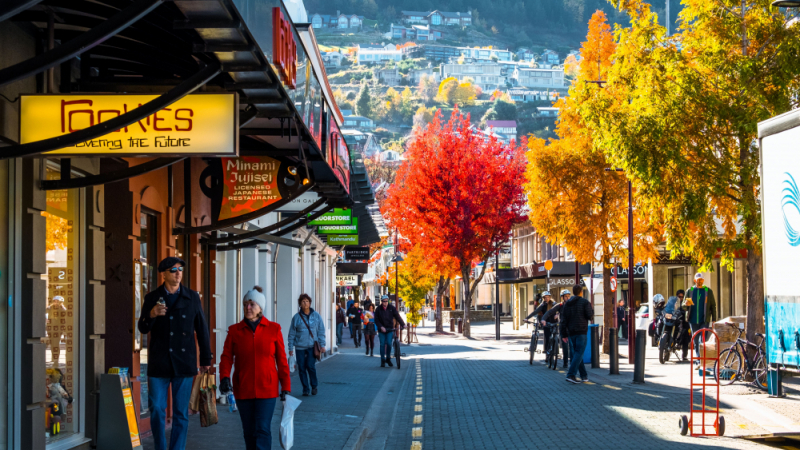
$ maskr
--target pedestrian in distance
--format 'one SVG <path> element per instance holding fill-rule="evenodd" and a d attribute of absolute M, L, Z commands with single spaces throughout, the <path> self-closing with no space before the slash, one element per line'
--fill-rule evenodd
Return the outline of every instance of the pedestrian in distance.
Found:
<path fill-rule="evenodd" d="M 628 338 L 627 315 L 625 305 L 625 301 L 621 299 L 618 303 L 617 310 L 618 325 L 621 332 L 621 336 L 624 340 Z"/>
<path fill-rule="evenodd" d="M 391 346 L 393 342 L 394 334 L 393 326 L 395 321 L 400 325 L 400 330 L 404 329 L 405 325 L 395 306 L 389 304 L 389 297 L 385 294 L 381 299 L 381 306 L 375 310 L 375 323 L 378 331 L 381 361 L 381 367 L 385 367 L 387 363 L 389 367 L 393 367 L 391 360 Z"/>
<path fill-rule="evenodd" d="M 566 378 L 568 382 L 576 384 L 580 382 L 588 382 L 588 375 L 583 361 L 583 357 L 587 343 L 587 334 L 589 321 L 593 320 L 594 312 L 590 302 L 581 296 L 584 287 L 575 284 L 572 291 L 574 295 L 567 301 L 562 309 L 562 317 L 560 325 L 560 330 L 563 342 L 569 341 L 570 347 L 570 363 Z M 577 381 L 576 374 L 580 373 L 581 381 Z"/>
<path fill-rule="evenodd" d="M 709 328 L 709 321 L 714 323 L 717 319 L 716 314 L 716 304 L 713 291 L 708 287 L 704 285 L 704 278 L 701 272 L 697 272 L 694 279 L 695 286 L 689 288 L 683 301 L 682 308 L 686 313 L 687 319 L 691 328 L 691 332 L 693 336 L 698 330 Z M 700 357 L 700 340 L 703 334 L 699 334 L 694 339 L 695 356 Z"/>
<path fill-rule="evenodd" d="M 363 311 L 360 307 L 357 299 L 348 310 L 347 313 L 348 319 L 351 324 L 352 335 L 355 346 L 357 349 L 361 346 L 363 323 L 362 317 Z"/>
<path fill-rule="evenodd" d="M 184 450 L 188 431 L 188 409 L 194 376 L 198 374 L 198 345 L 199 349 L 199 374 L 210 370 L 212 359 L 208 326 L 203 314 L 199 293 L 181 285 L 185 261 L 176 257 L 167 257 L 161 261 L 157 267 L 163 278 L 163 284 L 145 296 L 137 326 L 142 335 L 149 333 L 147 359 L 147 375 L 150 421 L 156 450 Z M 165 431 L 166 409 L 171 388 L 172 401 L 172 428 L 169 447 L 167 447 Z"/>
<path fill-rule="evenodd" d="M 375 309 L 374 305 L 370 303 L 368 307 L 364 312 L 363 316 L 364 330 L 364 337 L 366 345 L 366 354 L 369 356 L 374 356 L 375 336 L 377 335 L 377 331 L 375 323 L 375 317 L 374 313 Z"/>
<path fill-rule="evenodd" d="M 233 390 L 240 417 L 247 450 L 271 450 L 271 422 L 279 393 L 282 400 L 291 389 L 290 373 L 280 325 L 267 319 L 262 315 L 266 305 L 266 299 L 261 288 L 256 286 L 243 296 L 244 317 L 242 321 L 229 327 L 225 342 L 220 365 L 220 392 L 226 394 Z M 231 373 L 233 369 L 233 382 L 231 382 Z"/>
<path fill-rule="evenodd" d="M 343 327 L 345 323 L 346 319 L 345 312 L 340 303 L 336 303 L 336 334 L 337 346 L 341 346 L 342 344 Z"/>
<path fill-rule="evenodd" d="M 352 296 L 348 298 L 345 309 L 347 312 L 351 308 L 354 302 Z M 353 338 L 353 324 L 354 323 L 349 320 L 348 321 L 348 326 L 350 334 L 350 338 Z"/>
<path fill-rule="evenodd" d="M 293 355 L 296 349 L 297 353 L 296 357 L 298 374 L 303 388 L 303 396 L 317 395 L 318 380 L 315 366 L 316 360 L 314 353 L 314 343 L 318 342 L 321 348 L 321 352 L 325 353 L 325 331 L 323 319 L 311 306 L 312 300 L 308 294 L 302 293 L 298 299 L 298 305 L 301 310 L 292 317 L 288 338 L 289 356 Z"/>

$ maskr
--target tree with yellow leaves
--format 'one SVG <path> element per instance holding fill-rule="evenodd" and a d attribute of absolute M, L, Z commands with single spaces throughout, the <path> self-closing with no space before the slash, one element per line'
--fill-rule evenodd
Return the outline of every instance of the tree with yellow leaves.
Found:
<path fill-rule="evenodd" d="M 471 81 L 466 80 L 460 83 L 456 77 L 448 77 L 440 82 L 437 100 L 453 106 L 458 106 L 473 105 L 477 96 L 476 88 Z"/>
<path fill-rule="evenodd" d="M 606 170 L 613 168 L 602 151 L 593 142 L 593 131 L 585 126 L 579 114 L 580 106 L 597 88 L 588 81 L 603 79 L 611 65 L 610 57 L 614 50 L 614 42 L 604 13 L 598 10 L 589 21 L 589 32 L 581 50 L 584 57 L 580 66 L 579 74 L 570 87 L 569 96 L 559 99 L 555 105 L 559 110 L 559 119 L 555 132 L 558 138 L 547 141 L 533 137 L 529 142 L 526 190 L 532 226 L 551 243 L 557 243 L 572 252 L 576 260 L 583 262 L 599 262 L 603 264 L 604 294 L 604 328 L 608 329 L 614 326 L 614 298 L 610 288 L 611 266 L 617 263 L 627 264 L 628 251 L 627 198 L 627 179 L 621 173 Z M 656 256 L 655 245 L 659 242 L 656 229 L 648 225 L 648 221 L 635 213 L 634 232 L 634 256 L 638 262 L 646 262 L 648 258 Z M 608 340 L 604 340 L 604 352 L 609 352 Z"/>

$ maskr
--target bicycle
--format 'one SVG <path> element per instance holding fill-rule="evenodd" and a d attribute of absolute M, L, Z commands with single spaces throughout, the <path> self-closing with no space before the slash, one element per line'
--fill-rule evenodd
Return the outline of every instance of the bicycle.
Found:
<path fill-rule="evenodd" d="M 714 366 L 714 375 L 716 380 L 722 385 L 730 385 L 739 380 L 744 380 L 748 375 L 753 377 L 752 384 L 760 389 L 767 390 L 767 367 L 765 351 L 761 349 L 765 340 L 765 335 L 756 332 L 756 336 L 762 338 L 758 345 L 741 338 L 743 329 L 737 327 L 736 324 L 730 324 L 738 333 L 737 338 L 733 346 L 723 351 L 719 355 L 719 359 Z M 747 352 L 748 347 L 756 347 L 756 353 L 755 358 L 751 361 L 750 357 Z M 742 366 L 743 357 L 747 367 Z"/>
<path fill-rule="evenodd" d="M 551 329 L 551 333 L 548 347 L 546 360 L 549 369 L 553 370 L 557 370 L 559 353 L 559 350 L 561 346 L 561 340 L 559 328 L 560 327 L 556 324 L 552 325 L 548 325 Z"/>
<path fill-rule="evenodd" d="M 537 349 L 539 337 L 539 327 L 540 323 L 538 321 L 534 322 L 529 321 L 525 320 L 526 323 L 530 323 L 534 324 L 534 329 L 532 332 L 531 338 L 530 345 L 525 351 L 529 352 L 529 365 L 533 365 L 534 355 Z"/>
<path fill-rule="evenodd" d="M 401 368 L 401 362 L 400 341 L 397 335 L 403 330 L 400 327 L 398 331 L 397 328 L 394 335 L 393 344 L 395 355 L 396 363 L 398 370 Z"/>

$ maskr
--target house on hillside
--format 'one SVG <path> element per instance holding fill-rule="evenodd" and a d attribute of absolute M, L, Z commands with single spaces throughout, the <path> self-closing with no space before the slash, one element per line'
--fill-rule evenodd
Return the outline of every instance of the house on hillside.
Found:
<path fill-rule="evenodd" d="M 323 62 L 326 67 L 332 67 L 337 68 L 341 66 L 341 62 L 346 56 L 339 52 L 321 52 Z"/>
<path fill-rule="evenodd" d="M 535 59 L 536 54 L 530 49 L 525 47 L 521 47 L 517 50 L 516 54 L 517 58 L 521 61 L 531 61 Z"/>
<path fill-rule="evenodd" d="M 401 40 L 424 41 L 434 41 L 442 36 L 440 31 L 431 30 L 430 26 L 424 25 L 413 25 L 406 27 L 406 26 L 391 24 L 390 27 L 390 31 L 387 36 L 388 38 Z"/>
<path fill-rule="evenodd" d="M 439 82 L 439 72 L 434 72 L 433 68 L 429 68 L 417 69 L 413 69 L 409 71 L 408 76 L 410 82 L 415 85 L 419 83 L 422 77 L 426 75 L 428 76 L 432 76 L 437 83 Z"/>
<path fill-rule="evenodd" d="M 456 77 L 461 83 L 467 78 L 471 78 L 474 84 L 478 86 L 485 92 L 501 87 L 505 87 L 506 78 L 501 75 L 501 65 L 494 63 L 488 63 L 482 64 L 477 63 L 473 64 L 442 64 L 440 67 L 441 80 L 450 77 Z"/>
<path fill-rule="evenodd" d="M 448 12 L 435 10 L 433 11 L 401 11 L 401 19 L 403 23 L 410 25 L 418 24 L 418 25 L 441 26 L 472 26 L 472 12 Z"/>
<path fill-rule="evenodd" d="M 504 50 L 489 48 L 480 48 L 463 47 L 459 48 L 461 55 L 476 62 L 490 62 L 495 60 L 502 61 L 512 61 L 512 53 L 508 50 Z"/>
<path fill-rule="evenodd" d="M 343 129 L 368 130 L 373 130 L 375 127 L 373 120 L 362 116 L 351 115 L 349 116 L 345 116 L 344 119 Z"/>
<path fill-rule="evenodd" d="M 488 120 L 486 123 L 486 131 L 492 131 L 495 133 L 507 135 L 515 138 L 517 133 L 517 122 L 513 120 L 505 120 L 507 121 L 499 120 Z"/>
<path fill-rule="evenodd" d="M 543 100 L 546 98 L 539 98 L 543 96 L 541 96 L 539 91 L 528 90 L 522 89 L 509 89 L 507 92 L 509 96 L 514 102 L 519 103 L 525 103 L 539 100 Z"/>
<path fill-rule="evenodd" d="M 399 85 L 402 78 L 399 69 L 395 67 L 396 68 L 385 68 L 378 71 L 378 78 L 381 83 L 391 86 L 395 86 Z"/>
<path fill-rule="evenodd" d="M 447 61 L 452 57 L 456 57 L 460 56 L 461 52 L 460 48 L 451 46 L 426 44 L 419 44 L 419 45 L 404 47 L 402 50 L 404 55 L 408 58 L 424 58 L 435 61 Z"/>
<path fill-rule="evenodd" d="M 337 14 L 337 29 L 361 29 L 363 22 L 363 16 L 341 14 Z"/>
<path fill-rule="evenodd" d="M 537 88 L 567 88 L 563 69 L 555 69 L 533 68 L 519 66 L 514 72 L 511 79 L 511 84 L 516 87 Z"/>
<path fill-rule="evenodd" d="M 558 53 L 552 50 L 545 49 L 542 53 L 540 57 L 540 61 L 539 62 L 550 67 L 560 64 L 560 61 Z"/>
<path fill-rule="evenodd" d="M 402 162 L 405 158 L 399 153 L 395 151 L 391 150 L 387 150 L 380 153 L 380 162 L 385 163 L 398 163 Z"/>
<path fill-rule="evenodd" d="M 537 112 L 539 116 L 546 117 L 557 117 L 559 112 L 559 108 L 553 107 L 537 107 Z"/>
<path fill-rule="evenodd" d="M 358 45 L 356 52 L 356 60 L 358 64 L 371 64 L 382 63 L 386 61 L 393 61 L 398 62 L 402 60 L 403 52 L 397 49 L 396 46 L 390 44 L 385 46 Z"/>

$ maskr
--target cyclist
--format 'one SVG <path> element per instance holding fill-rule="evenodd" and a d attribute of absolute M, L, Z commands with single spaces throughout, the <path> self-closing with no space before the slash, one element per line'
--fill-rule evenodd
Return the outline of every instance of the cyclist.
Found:
<path fill-rule="evenodd" d="M 375 324 L 379 333 L 379 339 L 381 362 L 381 367 L 385 367 L 387 363 L 389 367 L 393 367 L 391 360 L 391 346 L 393 345 L 394 331 L 394 325 L 393 318 L 400 326 L 400 330 L 404 330 L 405 324 L 395 307 L 389 304 L 389 297 L 385 294 L 381 299 L 381 306 L 376 309 L 374 313 L 375 317 Z"/>
<path fill-rule="evenodd" d="M 544 315 L 553 305 L 552 297 L 549 291 L 544 291 L 541 295 L 542 300 L 540 305 L 530 314 L 526 317 L 525 321 L 529 323 L 529 321 L 534 315 L 537 316 L 537 319 L 541 324 L 542 318 Z M 548 347 L 550 335 L 550 329 L 544 326 L 544 349 L 547 349 Z"/>
<path fill-rule="evenodd" d="M 544 314 L 540 320 L 543 327 L 545 327 L 545 348 L 547 348 L 547 342 L 549 342 L 550 328 L 546 326 L 548 322 L 552 322 L 556 324 L 560 323 L 560 312 L 566 302 L 572 295 L 570 291 L 565 289 L 560 292 L 560 303 L 553 306 Z M 569 358 L 569 347 L 568 343 L 562 343 L 561 344 L 564 357 L 564 362 L 563 367 L 567 369 Z"/>

